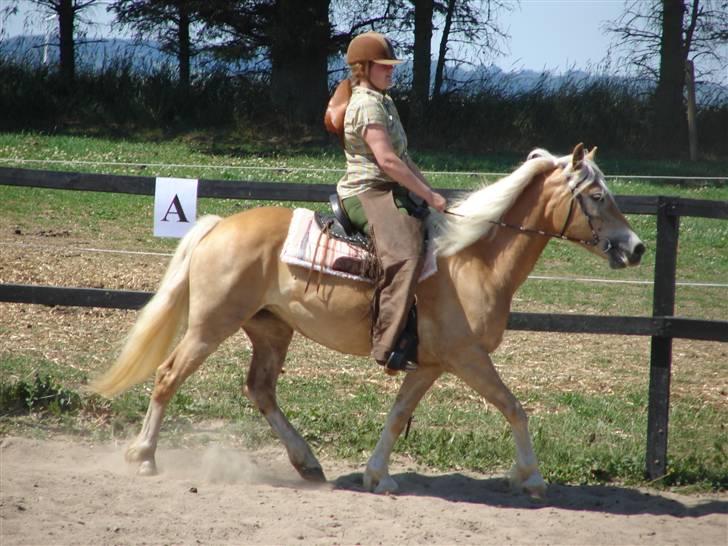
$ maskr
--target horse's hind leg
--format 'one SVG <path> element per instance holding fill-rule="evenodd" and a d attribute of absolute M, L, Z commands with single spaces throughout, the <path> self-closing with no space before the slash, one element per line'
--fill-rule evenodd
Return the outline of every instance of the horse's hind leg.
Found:
<path fill-rule="evenodd" d="M 538 468 L 538 462 L 532 446 L 528 425 L 528 418 L 520 403 L 502 381 L 495 368 L 487 352 L 479 348 L 474 348 L 461 354 L 457 362 L 453 362 L 453 371 L 470 386 L 491 403 L 505 416 L 511 426 L 513 436 L 516 449 L 516 464 L 511 474 L 511 478 L 515 486 L 521 487 L 534 496 L 541 497 L 545 494 L 546 485 Z"/>
<path fill-rule="evenodd" d="M 303 478 L 310 481 L 322 482 L 326 480 L 320 464 L 307 443 L 291 424 L 279 408 L 276 398 L 276 385 L 293 333 L 289 326 L 269 312 L 261 311 L 242 326 L 253 345 L 253 355 L 246 383 L 246 394 L 261 412 L 285 446 L 291 463 Z"/>
<path fill-rule="evenodd" d="M 157 370 L 154 387 L 147 412 L 139 435 L 128 448 L 125 456 L 127 461 L 139 463 L 138 473 L 142 475 L 153 475 L 157 473 L 155 454 L 161 425 L 167 405 L 179 387 L 203 362 L 219 345 L 227 335 L 221 337 L 219 329 L 212 337 L 212 331 L 206 328 L 189 328 L 176 348 Z M 230 330 L 229 335 L 234 332 Z"/>

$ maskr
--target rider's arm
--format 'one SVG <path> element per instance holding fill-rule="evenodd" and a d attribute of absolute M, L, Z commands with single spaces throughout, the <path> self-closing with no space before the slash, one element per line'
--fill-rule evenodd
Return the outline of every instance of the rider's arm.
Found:
<path fill-rule="evenodd" d="M 410 167 L 410 166 L 397 156 L 392 146 L 391 141 L 385 127 L 379 124 L 369 124 L 364 131 L 363 138 L 372 152 L 380 168 L 391 178 L 407 189 L 422 198 L 429 205 L 441 212 L 446 208 L 446 201 L 444 197 L 430 188 Z M 417 173 L 422 176 L 418 169 Z"/>
<path fill-rule="evenodd" d="M 427 180 L 418 167 L 408 154 L 405 154 L 403 159 L 406 164 L 410 169 L 424 184 L 430 188 L 432 188 L 431 184 Z"/>

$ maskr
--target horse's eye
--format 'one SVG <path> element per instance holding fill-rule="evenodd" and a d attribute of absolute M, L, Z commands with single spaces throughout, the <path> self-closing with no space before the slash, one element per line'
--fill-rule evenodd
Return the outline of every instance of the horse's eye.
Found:
<path fill-rule="evenodd" d="M 592 193 L 590 196 L 591 199 L 598 202 L 602 201 L 604 199 L 604 195 L 602 193 L 596 192 L 598 193 Z"/>

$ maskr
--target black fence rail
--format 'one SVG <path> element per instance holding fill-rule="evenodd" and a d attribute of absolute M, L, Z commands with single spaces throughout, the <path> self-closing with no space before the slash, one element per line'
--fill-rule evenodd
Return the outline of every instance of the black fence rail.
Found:
<path fill-rule="evenodd" d="M 648 317 L 578 315 L 564 314 L 510 313 L 508 329 L 533 331 L 647 336 L 651 337 L 651 352 L 646 460 L 646 476 L 653 480 L 666 474 L 670 382 L 672 359 L 672 339 L 677 338 L 728 342 L 728 321 L 691 319 L 674 316 L 677 256 L 679 235 L 679 220 L 681 216 L 728 219 L 728 202 L 690 199 L 660 196 L 617 196 L 616 200 L 622 211 L 628 214 L 656 215 L 657 221 L 657 244 L 654 276 L 653 315 Z M 0 184 L 27 187 L 149 195 L 154 195 L 156 178 L 152 177 L 47 171 L 0 167 Z M 0 302 L 127 309 L 139 309 L 153 296 L 149 292 L 0 284 Z M 198 198 L 220 198 L 267 201 L 310 202 L 325 202 L 334 189 L 332 184 L 308 184 L 198 179 Z M 442 190 L 448 198 L 461 194 L 463 190 Z"/>

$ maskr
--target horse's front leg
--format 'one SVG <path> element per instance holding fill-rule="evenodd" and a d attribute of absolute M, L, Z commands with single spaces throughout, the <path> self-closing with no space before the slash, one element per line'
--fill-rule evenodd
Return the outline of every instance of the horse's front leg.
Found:
<path fill-rule="evenodd" d="M 377 493 L 395 492 L 398 488 L 397 484 L 388 474 L 388 462 L 395 443 L 405 425 L 418 403 L 437 378 L 441 375 L 442 371 L 439 367 L 421 366 L 415 371 L 407 374 L 401 386 L 395 401 L 388 415 L 386 423 L 379 440 L 368 462 L 363 478 L 364 487 L 368 490 Z"/>
<path fill-rule="evenodd" d="M 453 371 L 482 396 L 496 407 L 505 417 L 511 426 L 516 449 L 516 463 L 511 473 L 511 480 L 514 487 L 522 488 L 534 497 L 542 498 L 545 494 L 546 484 L 539 470 L 536 456 L 533 450 L 530 434 L 528 428 L 528 418 L 520 403 L 502 381 L 496 370 L 490 357 L 486 351 L 478 346 L 459 354 L 458 360 L 452 363 Z"/>

